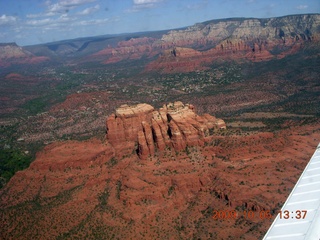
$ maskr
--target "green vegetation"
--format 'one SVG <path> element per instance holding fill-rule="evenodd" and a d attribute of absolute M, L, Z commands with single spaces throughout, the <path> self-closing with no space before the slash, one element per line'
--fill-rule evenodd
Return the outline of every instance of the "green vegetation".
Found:
<path fill-rule="evenodd" d="M 28 167 L 35 157 L 36 152 L 37 152 L 43 147 L 43 143 L 35 142 L 30 143 L 26 143 L 23 141 L 19 141 L 18 135 L 18 131 L 19 123 L 9 125 L 1 125 L 0 128 L 0 189 L 4 186 L 16 172 L 24 169 Z"/>
<path fill-rule="evenodd" d="M 60 91 L 71 91 L 75 89 L 79 86 L 84 83 L 83 80 L 85 76 L 86 75 L 80 74 L 75 74 L 68 72 L 64 77 L 62 81 L 56 86 L 55 90 L 60 93 L 62 92 Z"/>
<path fill-rule="evenodd" d="M 174 192 L 175 188 L 173 185 L 169 187 L 168 192 L 168 196 L 169 196 Z"/>
<path fill-rule="evenodd" d="M 107 167 L 111 168 L 117 164 L 118 162 L 116 158 L 114 157 L 112 157 L 109 161 L 105 163 Z"/>
<path fill-rule="evenodd" d="M 207 218 L 209 218 L 213 216 L 213 211 L 214 209 L 210 206 L 209 205 L 206 209 L 201 211 L 202 214 Z"/>
<path fill-rule="evenodd" d="M 116 184 L 116 198 L 119 199 L 120 199 L 120 195 L 122 184 L 122 183 L 119 179 Z"/>
<path fill-rule="evenodd" d="M 62 80 L 59 81 L 56 86 L 52 87 L 47 84 L 49 83 L 43 84 L 38 84 L 37 88 L 39 92 L 37 94 L 41 93 L 39 96 L 26 102 L 22 107 L 22 108 L 26 110 L 28 115 L 34 115 L 48 110 L 52 106 L 57 103 L 64 101 L 67 95 L 75 92 L 77 88 L 83 84 L 85 75 L 83 74 L 78 74 L 72 73 L 66 70 L 63 72 L 56 76 L 61 76 Z"/>
<path fill-rule="evenodd" d="M 34 115 L 41 112 L 45 111 L 47 107 L 49 104 L 47 103 L 48 99 L 47 97 L 38 97 L 40 98 L 36 98 L 29 101 L 24 105 L 23 104 L 23 108 L 27 110 L 29 114 Z"/>
<path fill-rule="evenodd" d="M 104 209 L 108 202 L 108 199 L 110 195 L 109 191 L 107 188 L 104 190 L 105 191 L 101 193 L 98 198 L 99 198 L 99 203 L 101 208 Z"/>
<path fill-rule="evenodd" d="M 0 188 L 4 187 L 5 182 L 6 184 L 14 174 L 16 172 L 23 169 L 27 168 L 30 164 L 32 160 L 32 157 L 22 152 L 18 149 L 13 149 L 9 148 L 11 149 L 1 149 L 0 152 Z"/>

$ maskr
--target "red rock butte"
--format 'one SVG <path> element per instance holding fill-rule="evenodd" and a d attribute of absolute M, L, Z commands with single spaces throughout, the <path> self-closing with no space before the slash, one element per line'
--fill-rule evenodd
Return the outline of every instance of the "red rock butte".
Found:
<path fill-rule="evenodd" d="M 194 105 L 188 104 L 184 104 L 179 101 L 167 104 L 158 110 L 156 110 L 151 105 L 143 103 L 131 106 L 125 104 L 116 109 L 116 112 L 108 117 L 106 122 L 107 128 L 107 140 L 113 147 L 116 153 L 124 155 L 132 153 L 134 151 L 143 159 L 153 155 L 158 151 L 161 151 L 167 148 L 173 149 L 177 151 L 183 150 L 188 146 L 203 146 L 204 144 L 215 131 L 226 128 L 226 124 L 223 120 L 207 114 L 200 116 L 196 114 Z"/>

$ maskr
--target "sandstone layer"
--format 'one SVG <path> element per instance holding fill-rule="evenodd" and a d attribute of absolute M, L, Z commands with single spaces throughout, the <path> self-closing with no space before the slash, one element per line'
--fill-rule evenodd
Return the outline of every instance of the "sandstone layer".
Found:
<path fill-rule="evenodd" d="M 105 64 L 115 63 L 126 60 L 149 59 L 144 71 L 151 72 L 156 71 L 164 73 L 183 72 L 187 72 L 208 69 L 213 62 L 221 60 L 244 60 L 254 62 L 267 61 L 273 59 L 282 58 L 287 55 L 294 54 L 299 50 L 311 44 L 317 44 L 320 38 L 320 14 L 304 14 L 306 15 L 285 16 L 285 17 L 261 19 L 249 18 L 236 18 L 213 20 L 196 24 L 185 29 L 175 30 L 170 31 L 158 38 L 147 37 L 133 38 L 123 41 L 118 42 L 116 46 L 110 46 L 94 54 L 89 57 L 90 61 L 100 61 Z"/>
<path fill-rule="evenodd" d="M 242 239 L 252 240 L 261 238 L 269 227 L 273 219 L 290 192 L 313 153 L 320 139 L 319 123 L 302 126 L 298 125 L 277 132 L 243 133 L 231 133 L 228 129 L 218 136 L 212 136 L 212 141 L 202 147 L 188 147 L 186 151 L 176 152 L 165 150 L 166 155 L 154 157 L 148 161 L 141 161 L 135 153 L 120 158 L 114 155 L 114 150 L 110 145 L 94 139 L 81 142 L 75 141 L 57 142 L 46 146 L 29 168 L 18 172 L 0 192 L 0 239 L 7 239 L 225 239 Z M 236 219 L 230 218 L 213 219 L 214 211 L 235 211 L 237 215 Z M 270 211 L 272 219 L 260 217 L 263 211 Z M 244 213 L 252 210 L 255 218 L 248 218 Z"/>
<path fill-rule="evenodd" d="M 48 61 L 48 57 L 42 56 L 36 56 L 34 55 L 30 52 L 20 47 L 15 43 L 0 43 L 0 67 L 5 67 L 3 68 L 16 64 L 36 64 Z"/>
<path fill-rule="evenodd" d="M 156 111 L 151 105 L 145 104 L 138 104 L 134 106 L 122 105 L 120 108 L 116 109 L 116 113 L 109 116 L 106 123 L 107 127 L 107 139 L 116 150 L 122 154 L 129 154 L 133 151 L 137 152 L 141 159 L 154 155 L 156 151 L 161 151 L 167 148 L 172 148 L 177 151 L 183 150 L 188 146 L 203 146 L 208 136 L 212 135 L 216 130 L 227 128 L 224 121 L 208 114 L 201 116 L 197 115 L 193 105 L 189 104 L 185 104 L 179 102 L 169 103 Z"/>
<path fill-rule="evenodd" d="M 103 64 L 111 64 L 123 61 L 129 61 L 144 60 L 145 71 L 155 71 L 167 73 L 183 71 L 187 72 L 207 69 L 216 60 L 236 59 L 256 62 L 280 58 L 295 53 L 300 49 L 312 44 L 317 44 L 320 38 L 320 14 L 304 14 L 298 15 L 262 19 L 250 18 L 234 18 L 213 20 L 196 24 L 187 28 L 176 30 L 153 33 L 147 33 L 137 36 L 129 34 L 124 37 L 101 38 L 95 39 L 77 39 L 43 45 L 38 45 L 20 48 L 15 43 L 7 44 L 0 44 L 0 66 L 7 67 L 14 63 L 23 64 L 38 63 L 62 57 L 59 61 L 64 62 L 67 55 L 69 60 L 75 57 L 71 62 L 85 63 L 90 62 L 99 62 Z M 80 55 L 81 60 L 77 59 Z"/>

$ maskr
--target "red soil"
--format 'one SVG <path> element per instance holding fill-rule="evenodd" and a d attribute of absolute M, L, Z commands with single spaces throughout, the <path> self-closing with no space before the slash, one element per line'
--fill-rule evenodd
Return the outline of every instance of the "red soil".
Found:
<path fill-rule="evenodd" d="M 227 239 L 229 235 L 234 239 L 256 239 L 263 235 L 273 219 L 258 218 L 261 211 L 270 211 L 273 217 L 290 192 L 314 151 L 320 139 L 319 124 L 297 126 L 276 132 L 265 132 L 252 134 L 225 132 L 219 136 L 213 136 L 210 143 L 202 148 L 194 147 L 178 152 L 167 149 L 146 160 L 139 159 L 135 153 L 116 158 L 113 148 L 108 144 L 94 139 L 84 142 L 71 141 L 54 143 L 46 147 L 28 169 L 17 173 L 0 193 L 1 219 L 2 224 L 1 237 L 19 239 L 50 239 L 62 236 L 69 238 L 104 238 L 137 239 L 176 238 Z M 234 219 L 212 219 L 213 210 L 237 210 L 238 216 Z M 243 210 L 255 212 L 254 220 L 243 216 Z"/>

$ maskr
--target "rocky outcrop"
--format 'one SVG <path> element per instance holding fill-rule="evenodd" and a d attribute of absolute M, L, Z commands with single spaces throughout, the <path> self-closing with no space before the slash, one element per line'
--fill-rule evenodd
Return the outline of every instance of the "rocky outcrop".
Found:
<path fill-rule="evenodd" d="M 138 104 L 134 106 L 123 105 L 115 111 L 117 112 L 108 117 L 107 122 L 107 140 L 118 152 L 124 155 L 136 151 L 140 158 L 145 158 L 150 155 L 153 155 L 157 150 L 161 151 L 168 147 L 179 151 L 184 149 L 188 146 L 202 146 L 205 142 L 208 136 L 212 135 L 215 130 L 227 128 L 224 121 L 208 114 L 200 116 L 195 113 L 195 109 L 193 105 L 180 102 L 174 102 L 163 106 L 163 107 L 156 111 L 151 105 L 145 104 Z"/>
<path fill-rule="evenodd" d="M 319 122 L 309 124 L 298 124 L 294 127 L 278 130 L 275 137 L 273 133 L 261 133 L 240 134 L 232 131 L 226 136 L 203 147 L 192 147 L 177 154 L 172 151 L 163 151 L 168 154 L 155 156 L 152 161 L 142 161 L 134 154 L 121 158 L 116 157 L 112 146 L 97 139 L 82 141 L 62 141 L 51 143 L 45 147 L 27 169 L 17 172 L 0 192 L 0 207 L 1 239 L 55 239 L 59 238 L 78 239 L 109 239 L 113 238 L 124 239 L 167 239 L 169 235 L 174 239 L 188 239 L 193 236 L 197 236 L 201 239 L 226 239 L 225 231 L 231 235 L 230 239 L 241 239 L 241 235 L 248 239 L 255 239 L 268 229 L 273 220 L 260 215 L 261 211 L 270 211 L 273 218 L 287 197 L 320 140 Z M 176 108 L 176 114 L 172 114 L 174 120 L 185 111 L 185 117 L 195 115 L 191 105 L 182 105 L 178 103 L 166 105 L 161 112 L 143 104 L 128 111 L 129 105 L 114 113 L 122 117 L 145 116 L 145 122 L 152 126 L 167 124 L 169 112 Z M 237 219 L 213 218 L 215 211 L 228 212 L 232 210 L 237 213 Z M 161 134 L 163 129 L 154 126 L 157 136 Z M 253 211 L 253 220 L 244 214 L 249 211 Z M 149 138 L 142 132 L 146 145 Z M 204 115 L 203 120 L 213 117 Z M 214 237 L 208 233 L 219 233 Z M 147 128 L 145 123 L 140 129 Z M 165 145 L 166 137 L 161 143 Z"/>
<path fill-rule="evenodd" d="M 150 58 L 153 57 L 161 52 L 161 45 L 157 44 L 158 40 L 154 38 L 145 37 L 133 38 L 123 41 L 119 41 L 115 47 L 110 45 L 106 48 L 101 50 L 94 54 L 89 57 L 89 61 L 96 59 L 101 60 L 105 64 L 113 63 L 118 62 L 124 60 L 133 60 L 140 59 L 144 57 Z"/>
<path fill-rule="evenodd" d="M 0 59 L 20 58 L 24 57 L 28 57 L 32 56 L 32 54 L 26 51 L 25 51 L 15 43 L 10 43 L 4 44 L 6 43 L 0 43 Z"/>
<path fill-rule="evenodd" d="M 195 49 L 200 49 L 217 46 L 227 47 L 223 40 L 231 40 L 244 41 L 247 46 L 253 48 L 255 44 L 259 45 L 264 44 L 266 40 L 268 41 L 281 40 L 283 44 L 287 41 L 312 40 L 315 36 L 319 34 L 320 15 L 316 14 L 307 14 L 305 15 L 298 15 L 264 19 L 244 18 L 235 18 L 215 20 L 199 23 L 191 26 L 184 30 L 174 30 L 163 36 L 161 41 L 168 43 L 174 42 L 176 46 L 187 46 L 192 47 Z"/>
<path fill-rule="evenodd" d="M 19 46 L 15 43 L 0 43 L 0 67 L 8 67 L 15 64 L 35 64 L 43 62 L 49 60 L 47 57 L 39 56 L 34 56 L 33 54 Z"/>
<path fill-rule="evenodd" d="M 300 49 L 308 44 L 317 43 L 320 38 L 320 15 L 316 14 L 308 14 L 304 15 L 286 16 L 285 17 L 262 19 L 248 18 L 237 18 L 214 20 L 196 24 L 185 29 L 179 30 L 173 30 L 163 35 L 159 39 L 147 37 L 134 38 L 124 41 L 119 42 L 116 46 L 109 46 L 88 58 L 99 60 L 105 64 L 113 63 L 125 60 L 146 59 L 152 60 L 154 57 L 159 56 L 156 60 L 149 63 L 145 66 L 145 71 L 154 71 L 166 73 L 181 72 L 187 72 L 207 69 L 212 62 L 219 60 L 232 60 L 243 59 L 255 62 L 262 61 L 266 61 L 277 58 L 282 58 L 287 55 L 296 53 Z"/>
<path fill-rule="evenodd" d="M 273 59 L 282 58 L 287 55 L 295 53 L 308 44 L 318 43 L 320 38 L 320 15 L 314 14 L 315 15 L 301 15 L 264 19 L 247 19 L 241 18 L 214 20 L 193 25 L 183 30 L 174 30 L 163 36 L 161 40 L 164 50 L 158 59 L 149 63 L 144 70 L 149 71 L 156 71 L 165 73 L 184 72 L 188 72 L 207 69 L 211 63 L 220 60 L 232 60 L 243 59 L 254 62 L 267 61 Z M 174 56 L 172 53 L 171 49 L 174 49 Z"/>

